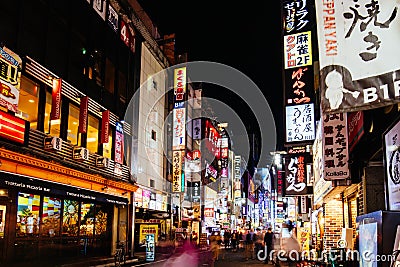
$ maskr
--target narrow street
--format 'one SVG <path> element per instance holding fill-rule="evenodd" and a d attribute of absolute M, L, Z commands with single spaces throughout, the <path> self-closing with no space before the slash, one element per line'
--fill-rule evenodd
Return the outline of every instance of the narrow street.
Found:
<path fill-rule="evenodd" d="M 244 267 L 248 266 L 257 267 L 257 266 L 272 267 L 272 264 L 265 264 L 261 261 L 253 259 L 246 260 L 244 254 L 244 250 L 241 250 L 234 252 L 230 250 L 224 251 L 226 250 L 222 249 L 218 260 L 214 262 L 214 265 L 207 265 L 204 261 L 204 253 L 200 254 L 202 255 L 193 256 L 193 254 L 187 253 L 182 254 L 178 257 L 174 256 L 167 259 L 158 260 L 154 262 L 145 262 L 147 263 L 139 262 L 126 266 L 140 266 L 163 267 L 190 267 L 195 266 L 196 262 L 197 262 L 197 266 L 202 267 L 210 266 L 219 267 Z M 196 261 L 198 259 L 201 261 Z"/>

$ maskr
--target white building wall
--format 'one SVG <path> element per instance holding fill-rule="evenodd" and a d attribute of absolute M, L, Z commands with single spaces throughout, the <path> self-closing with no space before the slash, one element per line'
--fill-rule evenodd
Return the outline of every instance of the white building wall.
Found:
<path fill-rule="evenodd" d="M 141 86 L 140 88 L 138 134 L 138 172 L 137 183 L 149 187 L 151 187 L 150 180 L 154 180 L 154 188 L 158 190 L 163 190 L 163 185 L 165 182 L 163 166 L 163 147 L 164 133 L 163 128 L 165 113 L 165 97 L 166 75 L 158 73 L 164 69 L 161 66 L 150 52 L 146 46 L 142 43 L 142 51 L 140 81 Z M 152 140 L 152 131 L 156 132 L 156 140 Z"/>

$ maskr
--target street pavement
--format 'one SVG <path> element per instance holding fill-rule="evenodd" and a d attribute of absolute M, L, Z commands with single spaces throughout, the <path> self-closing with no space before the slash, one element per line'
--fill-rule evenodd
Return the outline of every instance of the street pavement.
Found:
<path fill-rule="evenodd" d="M 244 254 L 244 250 L 235 251 L 221 249 L 220 256 L 218 260 L 212 263 L 208 264 L 206 262 L 205 257 L 209 257 L 203 252 L 198 254 L 185 253 L 177 255 L 174 255 L 169 258 L 161 259 L 154 262 L 136 262 L 131 264 L 127 264 L 126 266 L 145 267 L 207 267 L 205 266 L 214 267 L 245 267 L 249 266 L 256 267 L 273 267 L 273 264 L 266 264 L 259 260 L 253 259 L 246 260 Z"/>

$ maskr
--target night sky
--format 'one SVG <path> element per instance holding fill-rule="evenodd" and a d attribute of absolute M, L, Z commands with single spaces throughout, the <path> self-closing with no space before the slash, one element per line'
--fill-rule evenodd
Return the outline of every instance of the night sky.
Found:
<path fill-rule="evenodd" d="M 282 56 L 282 48 L 280 6 L 280 0 L 266 1 L 249 1 L 243 2 L 221 1 L 212 1 L 208 0 L 198 1 L 181 1 L 139 0 L 140 4 L 158 28 L 161 35 L 175 33 L 175 48 L 176 54 L 187 53 L 188 61 L 211 61 L 225 64 L 237 69 L 245 74 L 258 86 L 265 96 L 273 113 L 277 130 L 277 150 L 281 150 L 284 138 L 283 121 Z M 252 113 L 238 97 L 223 88 L 213 88 L 214 85 L 203 85 L 203 92 L 208 97 L 215 98 L 229 104 L 235 103 L 238 108 L 237 112 L 244 122 L 249 132 L 260 135 L 256 120 Z"/>

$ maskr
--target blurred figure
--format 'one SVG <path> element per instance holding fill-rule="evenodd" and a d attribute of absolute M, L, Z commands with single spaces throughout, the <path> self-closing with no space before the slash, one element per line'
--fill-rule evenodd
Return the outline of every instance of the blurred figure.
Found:
<path fill-rule="evenodd" d="M 191 244 L 196 247 L 197 245 L 198 236 L 196 232 L 197 231 L 192 231 L 192 233 L 190 237 Z"/>
<path fill-rule="evenodd" d="M 214 261 L 219 259 L 219 244 L 218 244 L 221 240 L 221 238 L 218 232 L 217 233 L 216 231 L 212 233 L 209 238 L 210 246 L 210 248 L 212 252 Z"/>
<path fill-rule="evenodd" d="M 254 254 L 256 254 L 252 257 L 257 259 L 258 252 L 263 249 L 262 247 L 263 241 L 263 237 L 261 232 L 260 229 L 257 229 L 255 233 L 253 234 L 254 248 Z"/>
<path fill-rule="evenodd" d="M 254 233 L 252 231 L 248 230 L 246 235 L 245 242 L 245 259 L 248 260 L 251 258 L 253 258 L 254 248 L 254 242 L 253 237 Z"/>
<path fill-rule="evenodd" d="M 179 267 L 198 266 L 198 261 L 196 249 L 189 243 L 188 242 L 184 244 L 182 253 L 176 254 L 166 260 L 163 265 L 165 267 L 172 267 L 170 266 Z"/>
<path fill-rule="evenodd" d="M 271 261 L 273 260 L 269 257 L 271 256 L 270 254 L 272 250 L 273 242 L 274 238 L 274 234 L 272 231 L 271 227 L 270 226 L 264 236 L 264 244 L 266 251 L 266 255 L 265 262 L 267 265 L 269 261 Z"/>
<path fill-rule="evenodd" d="M 230 245 L 230 241 L 231 235 L 229 231 L 227 229 L 224 233 L 224 246 L 226 250 Z"/>
<path fill-rule="evenodd" d="M 238 232 L 235 229 L 232 234 L 231 241 L 231 246 L 233 251 L 237 251 L 239 238 Z"/>

